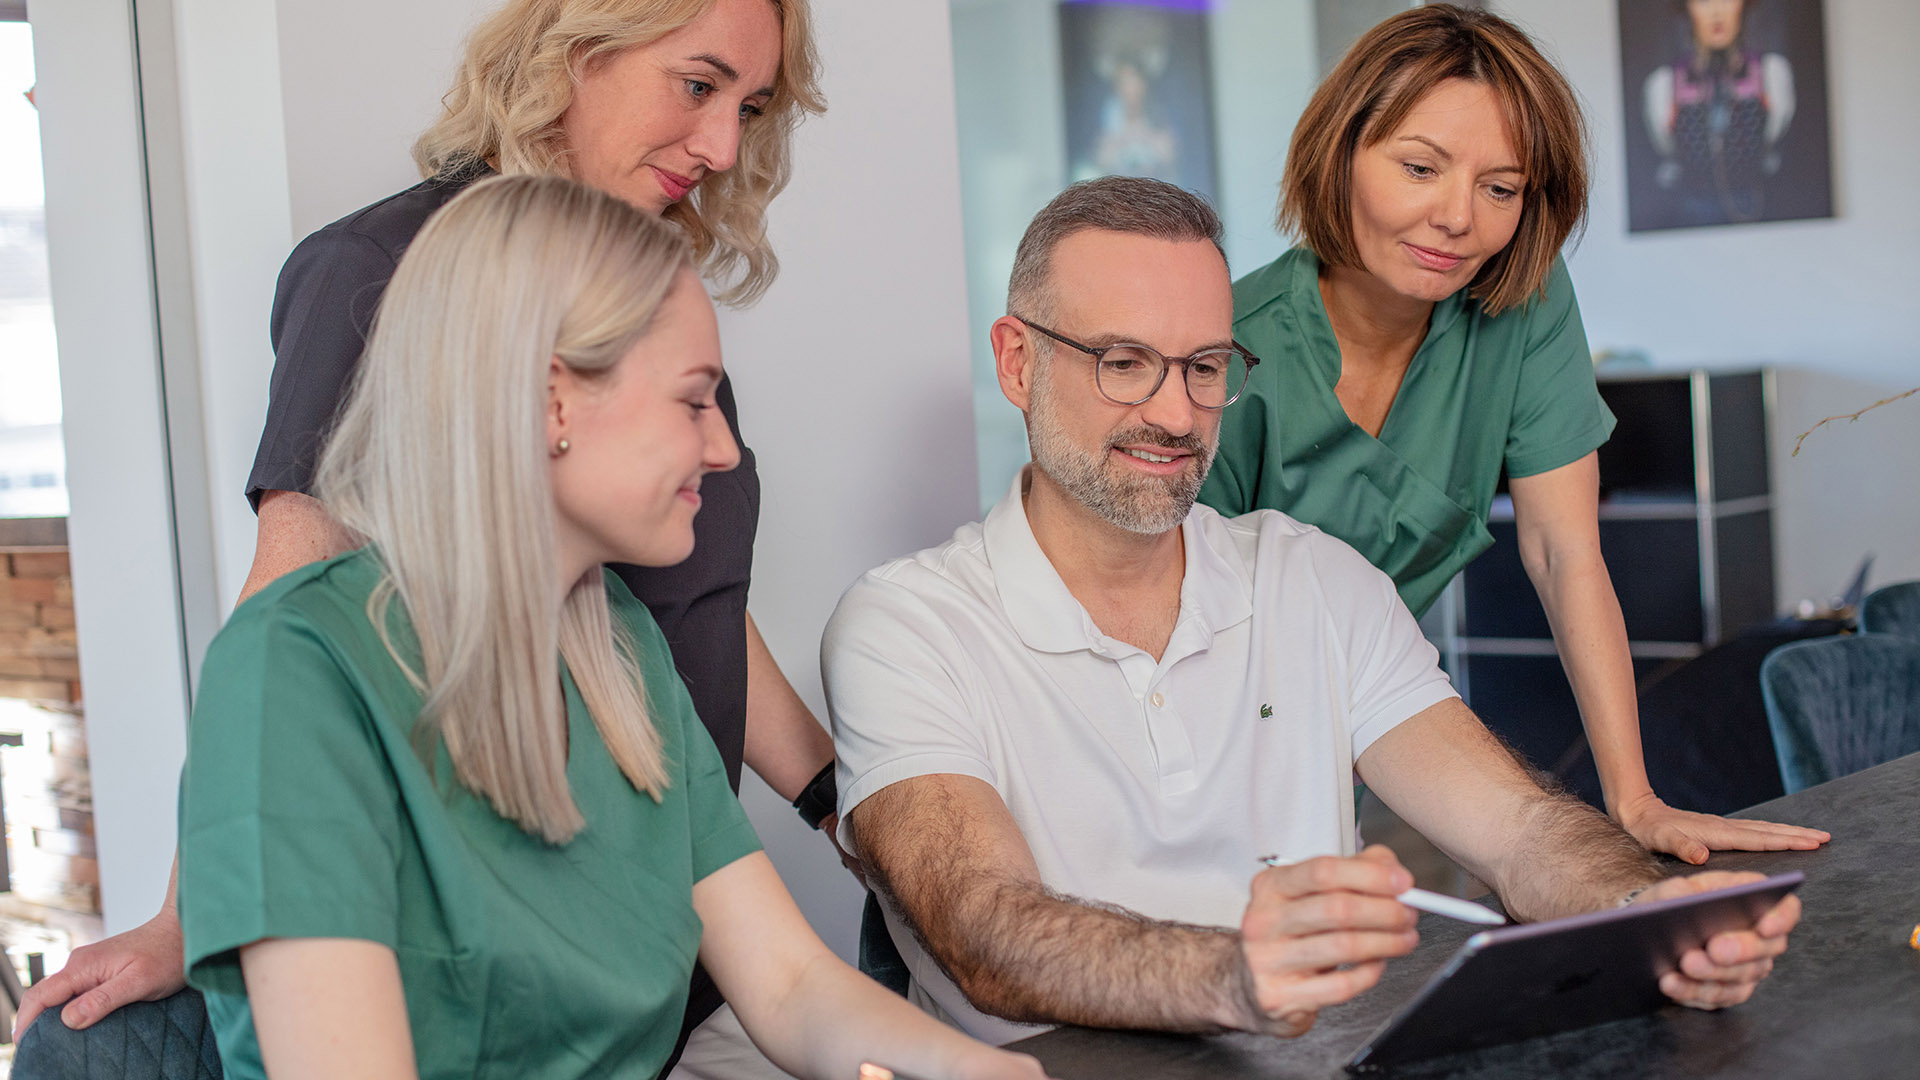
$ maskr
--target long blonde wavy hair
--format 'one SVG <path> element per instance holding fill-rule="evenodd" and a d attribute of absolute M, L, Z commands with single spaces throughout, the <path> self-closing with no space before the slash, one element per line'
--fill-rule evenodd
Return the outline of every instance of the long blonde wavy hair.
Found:
<path fill-rule="evenodd" d="M 511 0 L 474 30 L 439 119 L 416 141 L 412 153 L 423 178 L 456 174 L 489 162 L 503 174 L 572 175 L 561 122 L 585 66 L 629 48 L 649 44 L 699 19 L 715 0 Z M 765 209 L 790 180 L 792 132 L 805 114 L 821 114 L 825 110 L 807 0 L 771 0 L 782 24 L 782 56 L 771 99 L 743 133 L 734 167 L 705 179 L 688 197 L 669 207 L 664 216 L 684 228 L 701 269 L 726 304 L 745 305 L 757 300 L 777 275 L 778 263 L 766 234 Z"/>
<path fill-rule="evenodd" d="M 433 217 L 409 247 L 383 299 L 347 405 L 317 469 L 316 492 L 334 518 L 370 542 L 385 574 L 367 609 L 394 659 L 426 696 L 414 736 L 423 754 L 443 740 L 461 785 L 488 799 L 500 814 L 553 844 L 569 841 L 585 824 L 566 783 L 567 724 L 558 663 L 564 659 L 610 753 L 632 785 L 659 800 L 669 781 L 631 636 L 610 615 L 603 575 L 597 567 L 556 599 L 556 545 L 545 414 L 550 356 L 589 380 L 605 378 L 646 331 L 679 272 L 693 265 L 681 231 L 606 194 L 555 176 L 491 178 L 460 194 Z M 396 632 L 390 604 L 397 598 L 411 632 Z"/>

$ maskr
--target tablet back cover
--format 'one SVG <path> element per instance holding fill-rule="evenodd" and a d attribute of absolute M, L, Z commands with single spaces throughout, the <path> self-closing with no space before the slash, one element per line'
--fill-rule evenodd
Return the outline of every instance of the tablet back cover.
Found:
<path fill-rule="evenodd" d="M 1649 1013 L 1667 1002 L 1657 982 L 1681 954 L 1723 931 L 1749 926 L 1800 883 L 1803 875 L 1792 873 L 1725 890 L 1482 932 L 1469 939 L 1448 963 L 1355 1054 L 1348 1067 L 1361 1072 L 1441 1055 L 1491 1046 Z"/>

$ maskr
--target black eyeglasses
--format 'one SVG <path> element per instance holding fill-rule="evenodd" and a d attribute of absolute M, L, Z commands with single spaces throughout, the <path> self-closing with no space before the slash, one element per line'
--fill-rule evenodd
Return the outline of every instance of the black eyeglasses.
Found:
<path fill-rule="evenodd" d="M 1250 370 L 1261 361 L 1235 341 L 1230 347 L 1205 350 L 1185 357 L 1167 357 L 1149 346 L 1131 343 L 1121 343 L 1100 347 L 1089 347 L 1019 316 L 1013 316 L 1030 329 L 1095 358 L 1096 385 L 1103 397 L 1116 404 L 1130 406 L 1142 404 L 1158 393 L 1172 364 L 1184 368 L 1184 383 L 1189 398 L 1197 407 L 1220 411 L 1241 396 Z"/>

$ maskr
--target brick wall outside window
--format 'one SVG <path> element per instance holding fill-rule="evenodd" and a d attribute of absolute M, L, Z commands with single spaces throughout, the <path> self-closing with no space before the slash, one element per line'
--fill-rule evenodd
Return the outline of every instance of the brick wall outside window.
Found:
<path fill-rule="evenodd" d="M 14 899 L 95 915 L 100 909 L 78 652 L 68 554 L 63 548 L 0 552 L 0 733 L 21 735 L 22 745 L 0 751 L 0 777 Z"/>

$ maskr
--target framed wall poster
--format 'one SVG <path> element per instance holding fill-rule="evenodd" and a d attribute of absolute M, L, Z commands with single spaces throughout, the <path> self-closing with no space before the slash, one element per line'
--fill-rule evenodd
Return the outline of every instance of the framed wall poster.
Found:
<path fill-rule="evenodd" d="M 1625 116 L 1629 232 L 1833 216 L 1823 0 L 1618 0 Z"/>
<path fill-rule="evenodd" d="M 1216 179 L 1207 20 L 1212 0 L 1063 0 L 1059 9 L 1068 162 L 1071 181 L 1116 174 L 1154 177 L 1215 199 Z"/>

